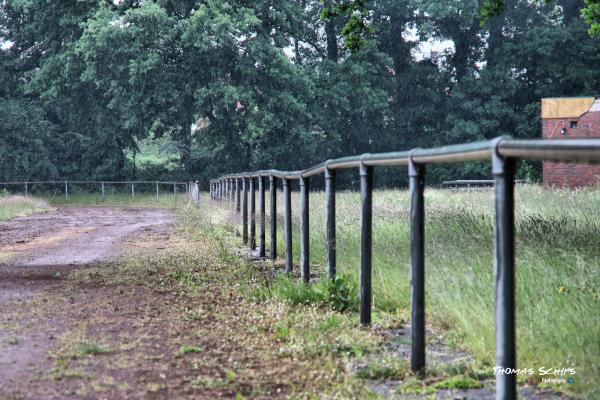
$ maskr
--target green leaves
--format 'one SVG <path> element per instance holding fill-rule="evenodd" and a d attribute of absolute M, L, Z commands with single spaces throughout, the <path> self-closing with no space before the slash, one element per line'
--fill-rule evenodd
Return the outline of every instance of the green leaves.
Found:
<path fill-rule="evenodd" d="M 490 18 L 498 16 L 504 12 L 506 7 L 505 0 L 484 0 L 482 5 L 480 11 L 481 26 L 485 26 L 485 25 Z"/>
<path fill-rule="evenodd" d="M 365 36 L 372 31 L 368 21 L 369 14 L 369 10 L 366 4 L 367 0 L 346 0 L 339 2 L 331 2 L 322 9 L 321 14 L 321 19 L 325 20 L 330 19 L 337 18 L 341 16 L 348 17 L 341 31 L 344 41 L 345 46 L 353 53 L 355 53 L 365 46 L 367 42 Z"/>
<path fill-rule="evenodd" d="M 589 32 L 590 36 L 596 37 L 600 36 L 600 0 L 584 0 L 587 6 L 581 10 L 583 16 L 586 23 L 590 25 Z"/>

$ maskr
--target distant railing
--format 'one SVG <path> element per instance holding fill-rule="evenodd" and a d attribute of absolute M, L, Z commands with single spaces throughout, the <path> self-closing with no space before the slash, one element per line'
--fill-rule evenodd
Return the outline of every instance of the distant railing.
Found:
<path fill-rule="evenodd" d="M 490 187 L 494 187 L 495 181 L 493 180 L 454 180 L 450 181 L 442 181 L 442 188 L 473 188 Z M 515 180 L 515 183 L 524 183 L 527 181 L 521 180 Z"/>
<path fill-rule="evenodd" d="M 336 169 L 360 168 L 361 222 L 360 273 L 360 321 L 364 324 L 371 324 L 372 288 L 372 208 L 373 170 L 375 166 L 408 166 L 410 201 L 411 335 L 411 369 L 416 372 L 425 368 L 425 298 L 424 229 L 425 215 L 424 204 L 425 170 L 427 164 L 448 163 L 490 159 L 495 187 L 495 235 L 494 258 L 495 281 L 496 347 L 496 366 L 503 370 L 516 368 L 515 297 L 514 181 L 516 160 L 521 159 L 576 162 L 600 162 L 600 139 L 521 140 L 499 137 L 495 140 L 436 148 L 345 157 L 327 161 L 300 171 L 267 170 L 226 175 L 210 181 L 211 199 L 228 199 L 234 203 L 237 212 L 242 212 L 242 239 L 255 250 L 256 238 L 255 181 L 258 181 L 259 205 L 259 232 L 258 255 L 265 258 L 265 178 L 269 177 L 271 227 L 270 232 L 271 258 L 276 259 L 277 220 L 276 195 L 277 179 L 281 179 L 283 184 L 285 263 L 287 272 L 292 272 L 292 227 L 290 182 L 298 179 L 300 190 L 300 268 L 303 281 L 309 282 L 309 177 L 324 173 L 325 189 L 327 269 L 330 279 L 336 277 L 335 191 Z M 496 399 L 513 399 L 517 397 L 516 373 L 499 373 L 496 378 Z"/>
<path fill-rule="evenodd" d="M 172 193 L 175 201 L 177 199 L 178 187 L 182 187 L 187 196 L 191 185 L 187 182 L 167 181 L 86 181 L 52 180 L 50 181 L 22 181 L 0 182 L 0 189 L 10 190 L 8 191 L 23 193 L 26 197 L 33 191 L 40 193 L 48 193 L 48 191 L 40 188 L 40 186 L 46 187 L 58 187 L 58 193 L 64 195 L 65 200 L 69 200 L 73 187 L 81 187 L 83 184 L 89 188 L 94 188 L 92 191 L 86 190 L 86 194 L 95 192 L 99 194 L 103 201 L 107 194 L 107 186 L 113 187 L 122 185 L 125 191 L 120 193 L 130 192 L 133 200 L 138 193 L 135 186 L 145 185 L 146 189 L 151 184 L 157 200 L 159 202 L 162 187 L 164 193 Z M 165 186 L 170 189 L 164 190 Z"/>

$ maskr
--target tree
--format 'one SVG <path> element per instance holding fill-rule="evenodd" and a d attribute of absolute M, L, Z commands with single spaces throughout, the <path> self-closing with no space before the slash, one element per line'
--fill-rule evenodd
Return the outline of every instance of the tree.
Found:
<path fill-rule="evenodd" d="M 586 22 L 590 25 L 589 31 L 590 35 L 595 36 L 600 35 L 600 0 L 585 0 L 587 7 L 583 8 L 582 13 Z"/>

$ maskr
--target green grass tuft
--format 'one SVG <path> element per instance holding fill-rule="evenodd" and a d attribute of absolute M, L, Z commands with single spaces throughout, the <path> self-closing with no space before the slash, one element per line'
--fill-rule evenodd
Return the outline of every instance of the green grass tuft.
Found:
<path fill-rule="evenodd" d="M 407 380 L 398 387 L 396 391 L 402 394 L 424 394 L 426 395 L 433 394 L 440 390 L 452 390 L 477 389 L 483 387 L 483 383 L 470 377 L 462 376 L 453 376 L 443 380 L 428 384 L 426 381 L 422 381 L 414 377 Z"/>
<path fill-rule="evenodd" d="M 176 352 L 176 356 L 179 356 L 190 353 L 200 353 L 204 351 L 201 347 L 188 345 L 185 345 L 180 347 L 180 349 Z"/>
<path fill-rule="evenodd" d="M 361 379 L 376 380 L 383 380 L 392 379 L 396 380 L 403 379 L 411 372 L 407 361 L 394 357 L 386 357 L 386 358 L 373 361 L 357 371 L 356 375 Z"/>
<path fill-rule="evenodd" d="M 89 342 L 84 342 L 80 344 L 79 349 L 79 354 L 84 356 L 87 355 L 99 355 L 106 354 L 111 352 L 111 350 L 102 346 L 101 344 Z"/>
<path fill-rule="evenodd" d="M 299 280 L 293 279 L 286 275 L 282 274 L 277 277 L 269 288 L 264 288 L 262 295 L 257 297 L 270 297 L 286 301 L 290 304 L 296 306 L 303 306 L 312 305 L 320 307 L 325 307 L 339 312 L 352 311 L 356 311 L 358 307 L 358 290 L 355 278 L 344 275 L 338 275 L 333 281 L 326 277 L 322 277 L 315 284 L 306 284 Z"/>

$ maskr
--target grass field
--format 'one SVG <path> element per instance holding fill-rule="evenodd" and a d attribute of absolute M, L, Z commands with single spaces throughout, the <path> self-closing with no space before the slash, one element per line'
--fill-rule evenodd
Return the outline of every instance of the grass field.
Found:
<path fill-rule="evenodd" d="M 538 368 L 576 368 L 575 383 L 558 388 L 588 398 L 599 396 L 597 381 L 600 372 L 600 190 L 564 191 L 547 191 L 535 186 L 519 186 L 516 191 L 517 303 L 517 335 L 518 367 L 532 368 L 537 374 L 530 380 L 539 381 Z M 426 189 L 426 306 L 428 322 L 452 345 L 470 350 L 483 368 L 493 368 L 495 360 L 493 250 L 493 191 L 456 191 Z M 373 272 L 375 319 L 386 314 L 409 315 L 409 227 L 408 223 L 409 199 L 407 191 L 374 191 Z M 337 194 L 337 238 L 338 270 L 358 280 L 360 232 L 360 200 L 357 192 L 343 192 Z M 323 265 L 325 260 L 325 245 L 324 194 L 315 191 L 310 197 L 310 223 L 311 263 Z M 294 257 L 298 258 L 299 235 L 298 220 L 299 199 L 296 192 L 293 196 L 294 231 Z M 283 256 L 283 236 L 280 230 L 278 238 L 279 254 Z M 279 205 L 279 227 L 282 227 L 282 209 Z"/>
<path fill-rule="evenodd" d="M 12 218 L 29 214 L 35 212 L 46 210 L 50 206 L 44 201 L 39 199 L 20 196 L 2 195 L 0 193 L 0 221 L 7 220 Z"/>
<path fill-rule="evenodd" d="M 55 196 L 47 198 L 50 204 L 60 206 L 65 205 L 69 206 L 84 205 L 130 206 L 149 207 L 175 207 L 187 204 L 189 201 L 185 193 L 179 193 L 175 196 L 172 194 L 160 194 L 158 198 L 153 193 L 138 193 L 133 196 L 129 193 L 123 193 L 107 194 L 103 199 L 99 194 L 89 193 L 75 193 L 66 198 L 63 196 Z"/>
<path fill-rule="evenodd" d="M 531 369 L 576 368 L 575 383 L 554 388 L 583 398 L 598 398 L 600 394 L 597 383 L 600 372 L 600 226 L 600 190 L 562 191 L 547 191 L 535 186 L 523 185 L 516 189 L 517 301 L 517 335 L 518 367 Z M 460 349 L 466 349 L 476 357 L 479 369 L 491 370 L 495 362 L 493 248 L 493 190 L 451 191 L 427 188 L 426 193 L 426 263 L 427 321 L 444 341 Z M 374 194 L 373 277 L 374 323 L 393 319 L 408 319 L 409 301 L 409 227 L 408 223 L 409 197 L 406 191 L 376 190 Z M 359 267 L 360 198 L 357 192 L 338 192 L 337 197 L 337 238 L 338 270 L 357 284 Z M 102 203 L 98 195 L 72 194 L 66 204 L 78 205 L 95 204 L 174 207 L 188 202 L 183 194 L 174 202 L 172 195 L 162 195 L 158 202 L 153 194 L 131 196 L 126 194 L 107 196 Z M 311 262 L 314 270 L 322 272 L 325 259 L 324 194 L 312 191 L 310 199 Z M 224 201 L 213 207 L 199 207 L 200 214 L 206 213 L 213 225 L 240 224 L 239 217 L 233 217 L 231 204 Z M 294 254 L 296 261 L 299 255 L 298 194 L 293 193 Z M 283 257 L 282 196 L 278 199 L 279 257 Z M 51 204 L 65 204 L 62 199 L 50 198 Z M 537 374 L 528 380 L 539 383 L 541 376 Z M 7 215 L 7 207 L 0 207 L 0 213 Z M 201 197 L 203 204 L 208 197 L 204 193 Z M 307 291 L 302 296 L 315 294 Z"/>

